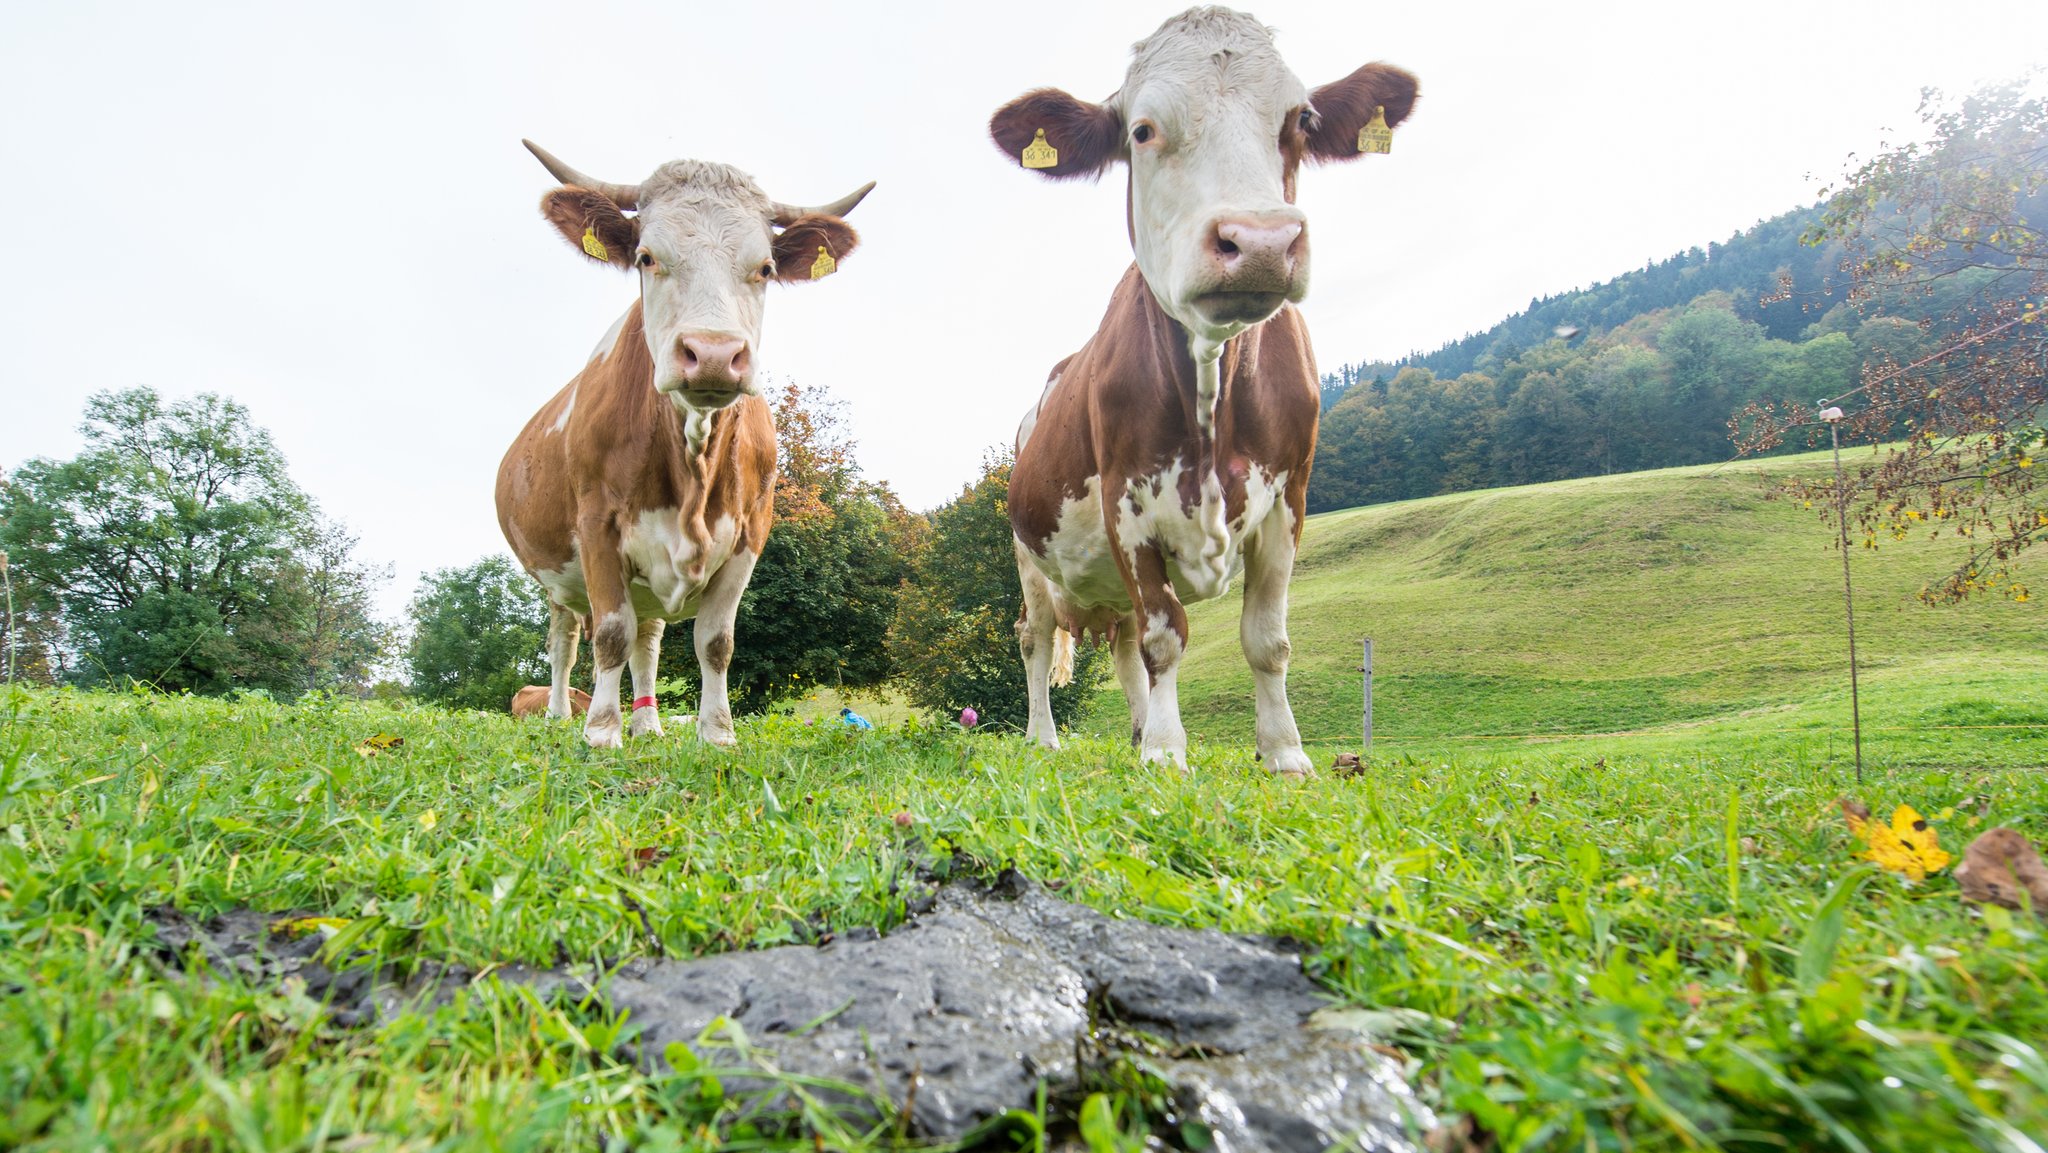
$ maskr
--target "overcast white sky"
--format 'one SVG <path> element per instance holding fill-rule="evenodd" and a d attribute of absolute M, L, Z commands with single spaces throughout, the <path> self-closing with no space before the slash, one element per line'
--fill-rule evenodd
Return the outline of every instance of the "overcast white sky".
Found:
<path fill-rule="evenodd" d="M 1038 394 L 1049 366 L 1089 336 L 1128 257 L 1120 175 L 1094 186 L 1049 184 L 1017 168 L 987 142 L 987 115 L 1025 88 L 1051 84 L 1095 100 L 1118 87 L 1130 45 L 1179 8 L 1177 1 L 1061 0 L 1020 4 L 836 2 L 163 4 L 70 2 L 0 8 L 0 215 L 14 230 L 0 275 L 0 468 L 73 451 L 89 393 L 145 383 L 174 396 L 212 389 L 237 397 L 277 436 L 299 481 L 398 573 L 384 603 L 401 606 L 419 572 L 504 549 L 491 504 L 495 465 L 520 425 L 571 375 L 635 291 L 631 279 L 576 256 L 535 214 L 550 179 L 518 144 L 529 136 L 597 177 L 630 183 L 681 155 L 732 162 L 784 201 L 823 202 L 873 178 L 880 186 L 852 216 L 865 242 L 832 279 L 772 293 L 760 361 L 772 374 L 826 387 L 847 403 L 863 466 L 921 508 L 949 499 Z M 1809 201 L 1852 153 L 1913 131 L 1921 86 L 1963 90 L 2048 60 L 2048 3 L 2015 3 L 1384 4 L 1269 0 L 1248 7 L 1279 31 L 1280 50 L 1310 87 L 1382 58 L 1418 73 L 1424 98 L 1390 155 L 1306 172 L 1299 200 L 1311 218 L 1316 274 L 1306 310 L 1322 366 L 1437 347 L 1553 293 L 1602 280 Z"/>

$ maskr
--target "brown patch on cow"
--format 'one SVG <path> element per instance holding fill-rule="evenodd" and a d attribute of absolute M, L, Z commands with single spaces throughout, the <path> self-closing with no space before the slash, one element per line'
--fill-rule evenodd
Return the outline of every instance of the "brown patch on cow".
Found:
<path fill-rule="evenodd" d="M 587 230 L 606 247 L 607 255 L 601 262 L 624 268 L 632 268 L 638 241 L 638 223 L 624 215 L 610 199 L 597 192 L 575 186 L 561 186 L 550 191 L 541 199 L 540 212 L 570 244 L 594 261 L 599 259 L 585 248 L 584 237 Z"/>
<path fill-rule="evenodd" d="M 728 669 L 733 651 L 733 637 L 729 634 L 720 634 L 711 638 L 706 644 L 705 663 L 714 673 L 723 674 Z"/>
<path fill-rule="evenodd" d="M 595 662 L 599 668 L 608 669 L 616 668 L 626 663 L 632 638 L 624 620 L 617 616 L 610 616 L 597 626 L 594 641 Z"/>
<path fill-rule="evenodd" d="M 1372 119 L 1376 108 L 1383 108 L 1388 128 L 1396 127 L 1410 115 L 1420 92 L 1414 74 L 1380 61 L 1363 66 L 1346 77 L 1314 89 L 1310 103 L 1313 114 L 1307 136 L 1308 154 L 1317 160 L 1328 162 L 1351 160 L 1361 155 L 1357 147 L 1359 131 Z"/>
<path fill-rule="evenodd" d="M 511 700 L 510 710 L 515 719 L 545 714 L 549 704 L 550 686 L 524 686 L 514 694 Z M 569 691 L 571 716 L 581 716 L 587 713 L 591 699 L 588 693 L 572 687 Z"/>
<path fill-rule="evenodd" d="M 1013 163 L 1021 163 L 1022 150 L 1033 142 L 1038 131 L 1044 130 L 1046 142 L 1058 151 L 1057 163 L 1053 167 L 1029 170 L 1051 179 L 1095 178 L 1125 154 L 1122 120 L 1114 109 L 1080 100 L 1061 90 L 1042 87 L 1017 98 L 995 111 L 990 122 L 990 136 Z"/>
<path fill-rule="evenodd" d="M 811 270 L 819 249 L 823 248 L 837 261 L 843 261 L 859 244 L 859 234 L 840 217 L 810 213 L 799 217 L 775 236 L 773 250 L 776 267 L 774 279 L 781 283 L 803 283 L 812 279 Z"/>

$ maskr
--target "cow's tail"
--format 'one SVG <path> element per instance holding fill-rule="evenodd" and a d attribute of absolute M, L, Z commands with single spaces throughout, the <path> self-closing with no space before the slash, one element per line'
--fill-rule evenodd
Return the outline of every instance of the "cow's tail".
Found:
<path fill-rule="evenodd" d="M 1071 683 L 1074 671 L 1076 642 L 1073 634 L 1063 627 L 1057 627 L 1053 637 L 1053 654 L 1048 683 L 1054 687 L 1066 686 Z"/>

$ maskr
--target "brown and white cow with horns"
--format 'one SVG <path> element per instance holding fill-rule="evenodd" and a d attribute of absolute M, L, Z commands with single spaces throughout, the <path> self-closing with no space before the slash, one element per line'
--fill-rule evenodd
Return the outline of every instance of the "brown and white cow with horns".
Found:
<path fill-rule="evenodd" d="M 735 741 L 726 683 L 736 610 L 770 529 L 777 456 L 773 421 L 753 370 L 768 282 L 800 282 L 827 274 L 858 244 L 857 233 L 842 219 L 874 185 L 818 209 L 773 202 L 746 174 L 722 164 L 685 160 L 665 164 L 637 186 L 591 180 L 526 142 L 562 186 L 545 194 L 540 211 L 567 239 L 594 260 L 638 272 L 640 296 L 602 339 L 584 368 L 529 421 L 501 462 L 495 494 L 501 527 L 521 563 L 543 586 L 551 607 L 549 717 L 570 715 L 569 677 L 585 617 L 594 623 L 595 683 L 584 731 L 591 745 L 617 747 L 622 739 L 620 672 L 630 662 L 634 696 L 629 730 L 636 736 L 662 732 L 653 682 L 665 622 L 693 619 L 702 678 L 697 727 L 703 740 L 727 746 Z"/>
<path fill-rule="evenodd" d="M 1070 666 L 1073 633 L 1107 632 L 1143 758 L 1185 764 L 1186 735 L 1179 714 L 1176 677 L 1189 635 L 1183 603 L 1220 597 L 1240 574 L 1246 583 L 1240 637 L 1256 681 L 1256 745 L 1269 771 L 1298 774 L 1310 769 L 1286 695 L 1288 583 L 1302 524 L 1318 416 L 1318 379 L 1305 325 L 1293 305 L 1307 294 L 1309 265 L 1306 217 L 1293 203 L 1301 162 L 1352 160 L 1408 116 L 1417 97 L 1415 78 L 1378 62 L 1310 92 L 1281 61 L 1269 29 L 1243 13 L 1203 6 L 1174 17 L 1137 45 L 1121 90 L 1098 104 L 1050 88 L 1029 92 L 994 113 L 990 134 L 1010 157 L 1054 179 L 1094 177 L 1120 161 L 1129 166 L 1127 215 L 1135 256 L 1093 338 L 1055 368 L 1041 398 L 1020 427 L 1009 504 L 1026 607 L 1017 627 L 1032 701 L 1028 735 L 1056 747 L 1047 686 Z"/>

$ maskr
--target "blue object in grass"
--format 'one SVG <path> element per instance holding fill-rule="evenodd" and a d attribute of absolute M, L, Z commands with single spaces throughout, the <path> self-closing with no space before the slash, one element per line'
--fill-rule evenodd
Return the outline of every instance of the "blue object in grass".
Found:
<path fill-rule="evenodd" d="M 849 708 L 842 707 L 840 711 L 840 717 L 844 723 L 859 730 L 868 731 L 873 729 L 872 723 Z"/>

